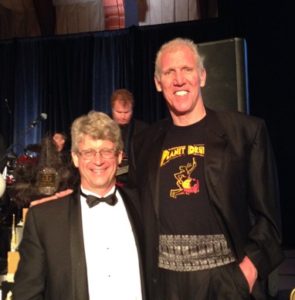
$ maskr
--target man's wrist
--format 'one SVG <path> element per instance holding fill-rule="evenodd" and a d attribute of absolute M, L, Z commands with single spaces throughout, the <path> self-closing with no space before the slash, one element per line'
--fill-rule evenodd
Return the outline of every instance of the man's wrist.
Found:
<path fill-rule="evenodd" d="M 255 266 L 250 259 L 246 256 L 245 256 L 243 260 L 239 265 L 239 266 L 245 277 L 247 281 L 249 286 L 250 292 L 251 294 L 254 285 L 256 281 L 258 276 L 258 272 Z"/>

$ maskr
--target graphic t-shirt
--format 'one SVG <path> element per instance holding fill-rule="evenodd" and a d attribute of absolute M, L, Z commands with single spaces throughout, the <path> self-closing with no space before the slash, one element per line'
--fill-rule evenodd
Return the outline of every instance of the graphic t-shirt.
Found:
<path fill-rule="evenodd" d="M 173 125 L 166 137 L 163 146 L 160 164 L 160 184 L 159 188 L 160 200 L 160 230 L 161 234 L 184 235 L 210 235 L 222 233 L 218 226 L 210 205 L 204 177 L 204 160 L 206 156 L 206 140 L 204 127 L 206 126 L 206 117 L 193 125 L 182 127 Z"/>

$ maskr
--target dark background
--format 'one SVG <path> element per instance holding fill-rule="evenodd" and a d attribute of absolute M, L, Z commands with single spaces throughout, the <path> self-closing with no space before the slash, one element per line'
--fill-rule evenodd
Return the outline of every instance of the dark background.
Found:
<path fill-rule="evenodd" d="M 62 130 L 68 132 L 70 125 L 74 118 L 93 109 L 110 113 L 109 98 L 113 89 L 123 87 L 130 89 L 134 93 L 136 101 L 135 116 L 148 122 L 152 122 L 165 116 L 166 110 L 160 95 L 156 93 L 153 82 L 153 64 L 156 51 L 162 43 L 177 36 L 181 36 L 191 38 L 200 43 L 238 37 L 246 40 L 247 47 L 250 111 L 252 115 L 264 118 L 269 129 L 277 161 L 281 196 L 281 210 L 283 229 L 283 243 L 285 247 L 295 247 L 295 239 L 293 231 L 295 227 L 295 202 L 293 188 L 294 174 L 294 156 L 293 145 L 295 122 L 294 117 L 295 109 L 293 88 L 294 84 L 293 67 L 294 63 L 293 48 L 294 31 L 291 1 L 267 1 L 253 0 L 245 1 L 218 1 L 219 18 L 189 22 L 141 27 L 132 27 L 117 31 L 89 33 L 66 36 L 44 36 L 39 38 L 4 40 L 0 41 L 0 128 L 7 146 L 14 144 L 13 150 L 20 154 L 25 145 L 38 142 L 47 131 Z M 42 112 L 48 113 L 48 119 L 34 128 L 29 128 L 29 123 Z"/>

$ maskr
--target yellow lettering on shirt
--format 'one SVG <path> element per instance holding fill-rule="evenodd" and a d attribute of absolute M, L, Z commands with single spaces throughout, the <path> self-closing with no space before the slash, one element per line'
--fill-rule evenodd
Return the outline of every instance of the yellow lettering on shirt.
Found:
<path fill-rule="evenodd" d="M 184 155 L 186 147 L 187 146 L 178 146 L 180 147 L 176 147 L 165 150 L 163 150 L 162 155 L 161 161 L 160 165 L 161 167 L 166 164 L 171 160 L 173 159 L 181 156 Z"/>
<path fill-rule="evenodd" d="M 193 155 L 204 156 L 205 154 L 205 148 L 203 144 L 199 145 L 190 145 L 188 146 L 188 150 L 187 154 L 189 155 Z"/>

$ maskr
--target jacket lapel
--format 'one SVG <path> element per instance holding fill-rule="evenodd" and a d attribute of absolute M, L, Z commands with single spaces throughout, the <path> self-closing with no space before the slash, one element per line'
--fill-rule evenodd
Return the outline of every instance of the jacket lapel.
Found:
<path fill-rule="evenodd" d="M 161 158 L 162 148 L 166 133 L 170 126 L 170 122 L 166 122 L 162 124 L 162 125 L 158 130 L 154 136 L 154 138 L 152 142 L 153 147 L 153 151 L 151 151 L 149 160 L 148 164 L 148 181 L 147 183 L 150 187 L 149 191 L 150 190 L 152 194 L 150 199 L 154 199 L 154 207 L 157 218 L 159 217 L 159 184 L 160 166 L 159 168 Z"/>
<path fill-rule="evenodd" d="M 72 198 L 70 202 L 70 207 L 69 211 L 70 217 L 70 248 L 72 268 L 72 278 L 73 296 L 73 300 L 85 300 L 89 298 L 88 293 L 87 270 L 86 265 L 86 261 L 84 247 L 82 225 L 81 209 L 80 202 L 80 197 L 79 193 L 75 193 Z"/>
<path fill-rule="evenodd" d="M 227 137 L 224 130 L 222 125 L 219 120 L 215 112 L 207 109 L 206 136 L 206 152 L 204 162 L 205 179 L 207 183 L 208 190 L 210 195 L 218 195 L 218 188 L 221 176 L 222 176 L 226 150 L 228 144 Z M 218 199 L 218 197 L 213 197 L 213 199 Z"/>
<path fill-rule="evenodd" d="M 126 208 L 129 220 L 134 234 L 135 242 L 137 247 L 139 259 L 140 269 L 141 280 L 142 292 L 143 300 L 145 300 L 145 285 L 143 265 L 143 236 L 142 217 L 140 213 L 140 205 L 138 192 L 136 189 L 132 189 L 125 187 L 119 187 L 118 189 Z"/>

